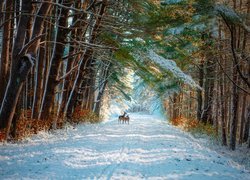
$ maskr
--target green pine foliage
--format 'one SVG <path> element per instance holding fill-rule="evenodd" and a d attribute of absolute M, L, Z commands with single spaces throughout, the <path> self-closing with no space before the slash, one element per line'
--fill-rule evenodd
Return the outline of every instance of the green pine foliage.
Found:
<path fill-rule="evenodd" d="M 161 96 L 172 94 L 168 92 L 174 92 L 179 91 L 184 82 L 183 79 L 178 77 L 171 72 L 163 68 L 147 56 L 150 49 L 157 50 L 156 53 L 160 56 L 166 59 L 170 59 L 175 61 L 177 66 L 184 72 L 192 71 L 199 62 L 197 57 L 213 42 L 207 42 L 213 30 L 208 26 L 213 20 L 215 9 L 220 15 L 222 14 L 227 17 L 224 6 L 215 5 L 214 1 L 210 0 L 169 0 L 161 1 L 161 5 L 149 0 L 143 1 L 132 1 L 128 0 L 128 7 L 131 11 L 127 15 L 128 19 L 127 24 L 121 31 L 119 37 L 108 34 L 103 34 L 102 36 L 105 42 L 116 45 L 114 47 L 119 47 L 113 56 L 113 63 L 115 71 L 123 69 L 125 67 L 132 69 L 136 75 L 143 79 L 146 84 L 157 92 Z M 118 90 L 128 99 L 125 86 L 127 84 L 122 82 L 121 78 L 124 74 L 115 72 L 115 74 L 111 76 L 111 82 L 115 84 Z M 240 17 L 233 13 L 230 14 L 234 17 Z"/>

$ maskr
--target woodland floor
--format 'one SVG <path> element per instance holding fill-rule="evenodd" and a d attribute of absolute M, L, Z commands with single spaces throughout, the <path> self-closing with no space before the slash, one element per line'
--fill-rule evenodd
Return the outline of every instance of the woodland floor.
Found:
<path fill-rule="evenodd" d="M 131 114 L 131 120 L 130 124 L 118 124 L 117 120 L 111 120 L 100 124 L 88 125 L 81 125 L 50 133 L 41 133 L 31 138 L 17 144 L 5 144 L 0 145 L 0 179 L 193 179 L 245 179 L 250 179 L 250 172 L 240 165 L 231 159 L 220 154 L 215 151 L 208 148 L 202 143 L 187 133 L 175 128 L 156 117 L 148 115 Z"/>

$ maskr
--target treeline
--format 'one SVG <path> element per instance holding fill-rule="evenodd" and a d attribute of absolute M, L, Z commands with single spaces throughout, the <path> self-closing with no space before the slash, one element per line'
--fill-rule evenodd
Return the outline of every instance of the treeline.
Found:
<path fill-rule="evenodd" d="M 207 1 L 205 6 L 207 9 L 202 13 L 207 13 L 207 16 L 202 16 L 208 19 L 207 27 L 206 31 L 199 30 L 198 32 L 200 41 L 199 50 L 192 53 L 192 64 L 186 69 L 199 84 L 202 89 L 193 90 L 182 84 L 182 88 L 187 90 L 173 94 L 168 102 L 167 101 L 171 119 L 175 119 L 179 117 L 185 117 L 189 119 L 196 119 L 200 122 L 212 125 L 219 136 L 223 145 L 228 146 L 234 151 L 237 144 L 247 143 L 250 149 L 250 134 L 249 130 L 250 122 L 250 60 L 249 56 L 250 44 L 250 19 L 249 15 L 250 9 L 250 0 L 228 0 L 226 6 L 223 2 Z M 193 34 L 188 37 L 194 37 Z M 196 58 L 200 60 L 195 61 Z"/>
<path fill-rule="evenodd" d="M 1 14 L 1 32 L 2 38 L 1 42 L 0 81 L 0 100 L 1 104 L 0 115 L 0 126 L 2 138 L 16 135 L 17 123 L 24 121 L 32 123 L 24 125 L 30 127 L 33 122 L 40 122 L 42 126 L 54 127 L 67 121 L 71 121 L 80 114 L 96 113 L 97 117 L 100 113 L 101 104 L 108 81 L 113 75 L 112 71 L 119 68 L 119 64 L 113 60 L 113 52 L 119 48 L 118 39 L 121 33 L 123 26 L 122 22 L 126 21 L 126 17 L 121 18 L 126 12 L 126 3 L 122 1 L 94 0 L 77 1 L 69 0 L 62 0 L 56 1 L 52 0 L 42 1 L 18 0 L 14 1 L 6 0 L 0 0 Z"/>

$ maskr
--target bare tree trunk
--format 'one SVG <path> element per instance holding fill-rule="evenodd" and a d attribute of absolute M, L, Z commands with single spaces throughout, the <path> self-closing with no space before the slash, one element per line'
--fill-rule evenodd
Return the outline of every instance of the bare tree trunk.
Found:
<path fill-rule="evenodd" d="M 204 103 L 202 119 L 203 124 L 209 122 L 207 123 L 213 124 L 212 116 L 213 112 L 212 111 L 212 107 L 214 92 L 214 80 L 215 66 L 214 68 L 215 63 L 213 61 L 213 55 L 211 54 L 209 54 L 208 57 L 206 64 L 206 78 L 204 88 L 205 92 Z"/>
<path fill-rule="evenodd" d="M 39 37 L 43 31 L 44 16 L 46 17 L 51 6 L 50 2 L 42 4 L 39 10 L 35 20 L 32 38 L 35 41 L 31 43 L 26 55 L 22 56 L 21 52 L 25 39 L 25 32 L 29 18 L 27 14 L 31 13 L 31 1 L 27 0 L 23 0 L 22 9 L 22 13 L 26 13 L 21 16 L 17 31 L 13 52 L 13 59 L 12 64 L 11 75 L 1 108 L 0 113 L 0 128 L 4 128 L 7 127 L 6 134 L 8 135 L 10 127 L 16 107 L 19 96 L 23 85 L 33 65 L 32 55 L 36 55 L 38 47 L 40 42 Z M 21 56 L 21 58 L 18 57 Z"/>
<path fill-rule="evenodd" d="M 243 139 L 244 125 L 246 122 L 246 118 L 245 116 L 246 112 L 245 114 L 246 106 L 246 97 L 247 99 L 245 92 L 242 97 L 242 103 L 241 118 L 240 127 L 239 131 L 240 129 L 239 135 L 240 133 L 239 140 L 239 144 L 242 144 L 243 143 Z"/>
<path fill-rule="evenodd" d="M 13 59 L 12 63 L 11 78 L 7 87 L 5 95 L 4 100 L 1 105 L 0 114 L 0 128 L 6 128 L 9 121 L 11 121 L 14 114 L 15 108 L 17 101 L 18 97 L 16 97 L 16 93 L 20 93 L 22 85 L 26 78 L 27 77 L 23 78 L 23 76 L 19 74 L 22 73 L 28 73 L 26 69 L 21 69 L 22 65 L 28 65 L 27 58 L 24 58 L 23 61 L 24 64 L 21 63 L 19 59 L 15 59 L 22 47 L 25 39 L 25 30 L 29 19 L 29 15 L 22 14 L 18 28 L 17 34 L 15 40 L 14 48 L 13 53 Z M 28 0 L 24 0 L 22 9 L 23 13 L 29 13 L 31 9 L 31 4 Z M 22 77 L 23 82 L 19 82 L 21 77 Z M 17 80 L 15 79 L 18 78 Z"/>
<path fill-rule="evenodd" d="M 89 63 L 86 68 L 87 80 L 87 84 L 82 84 L 83 87 L 87 87 L 87 100 L 85 105 L 85 109 L 92 111 L 93 110 L 95 95 L 95 88 L 96 74 L 94 64 L 95 62 L 92 58 L 91 60 L 90 58 Z"/>
<path fill-rule="evenodd" d="M 227 146 L 227 135 L 226 131 L 227 127 L 226 129 L 225 115 L 225 111 L 226 109 L 224 101 L 225 101 L 224 90 L 223 82 L 224 84 L 222 77 L 220 80 L 220 95 L 221 111 L 221 126 L 222 130 L 221 128 L 222 132 L 222 144 L 225 146 Z"/>
<path fill-rule="evenodd" d="M 245 122 L 244 133 L 243 138 L 243 142 L 247 142 L 248 139 L 249 141 L 249 149 L 250 147 L 250 116 L 250 109 L 249 100 L 250 96 L 248 94 L 246 97 L 246 102 L 248 102 L 246 106 L 247 106 Z M 246 54 L 250 51 L 248 51 L 247 47 L 250 47 L 247 45 L 249 42 L 249 34 L 245 29 L 244 34 L 243 43 L 242 47 L 243 53 L 243 58 L 246 58 Z M 247 14 L 249 14 L 250 12 L 250 0 L 247 0 Z M 246 71 L 249 72 L 250 72 L 250 63 L 248 63 L 246 67 Z M 246 20 L 248 25 L 250 24 L 250 17 L 248 16 Z"/>
<path fill-rule="evenodd" d="M 66 104 L 64 112 L 64 117 L 68 112 L 72 112 L 72 104 L 74 103 L 72 97 L 76 97 L 78 92 L 78 87 L 79 89 L 82 80 L 81 79 L 86 72 L 86 67 L 89 67 L 90 65 L 90 59 L 92 56 L 93 52 L 93 48 L 89 47 L 91 48 L 86 48 L 86 49 L 83 56 L 81 61 L 79 62 L 79 66 L 75 81 L 68 100 Z M 105 1 L 102 1 L 100 9 L 98 15 L 91 31 L 90 36 L 89 43 L 94 43 L 100 29 L 100 25 L 102 20 L 102 17 L 105 12 L 107 5 L 107 0 L 103 0 Z"/>
<path fill-rule="evenodd" d="M 43 110 L 41 115 L 41 119 L 45 119 L 46 120 L 50 117 L 55 99 L 56 92 L 56 88 L 59 82 L 58 81 L 58 77 L 61 65 L 63 55 L 66 42 L 67 35 L 69 31 L 66 28 L 68 24 L 68 21 L 69 9 L 62 8 L 60 17 L 59 22 L 59 27 L 57 34 L 56 42 L 58 42 L 55 47 L 55 49 L 52 60 L 52 64 L 50 70 L 49 78 L 47 84 L 47 88 L 44 102 L 43 106 Z M 70 6 L 73 2 L 72 0 L 68 0 L 63 2 L 64 5 Z"/>
<path fill-rule="evenodd" d="M 12 21 L 11 21 L 13 9 L 14 7 L 13 1 L 7 0 L 5 2 L 5 8 L 4 19 L 3 34 L 2 45 L 1 61 L 0 70 L 0 102 L 2 102 L 7 84 L 9 77 L 10 63 L 11 49 L 11 40 L 12 42 L 11 35 L 11 27 Z"/>
<path fill-rule="evenodd" d="M 178 110 L 178 97 L 177 93 L 174 93 L 173 98 L 173 119 L 174 119 L 178 118 L 179 115 Z"/>
<path fill-rule="evenodd" d="M 101 105 L 103 97 L 108 81 L 108 77 L 110 73 L 110 69 L 112 65 L 111 63 L 106 64 L 108 65 L 104 64 L 104 66 L 102 68 L 102 73 L 100 73 L 99 78 L 101 78 L 100 82 L 99 80 L 99 86 L 101 86 L 97 88 L 99 88 L 98 93 L 94 107 L 93 111 L 98 115 L 100 115 Z"/>
<path fill-rule="evenodd" d="M 23 56 L 19 61 L 19 62 L 11 75 L 11 78 L 7 88 L 7 91 L 5 95 L 4 100 L 2 104 L 0 114 L 0 118 L 1 122 L 0 127 L 3 128 L 7 127 L 7 131 L 6 133 L 8 134 L 11 123 L 15 112 L 15 108 L 18 101 L 19 96 L 24 83 L 32 65 L 32 60 L 30 56 Z"/>
<path fill-rule="evenodd" d="M 88 24 L 87 21 L 87 14 L 80 15 L 76 13 L 73 18 L 73 23 L 76 28 L 71 31 L 71 35 L 73 39 L 82 40 L 85 38 L 86 34 L 86 29 Z M 64 86 L 64 91 L 62 99 L 61 110 L 60 114 L 62 115 L 65 108 L 66 103 L 68 98 L 69 98 L 71 87 L 72 89 L 73 84 L 73 80 L 76 74 L 77 73 L 72 73 L 71 75 L 66 77 L 65 79 Z M 69 53 L 70 53 L 68 58 L 67 61 L 67 65 L 66 72 L 69 72 L 73 67 L 76 62 L 79 62 L 82 55 L 82 53 L 78 52 L 80 53 L 74 57 L 75 56 L 70 56 L 70 54 L 78 53 L 77 51 L 79 51 L 79 48 L 76 48 L 76 42 L 72 42 L 70 48 Z M 83 1 L 85 2 L 81 5 L 77 0 L 75 3 L 75 7 L 78 8 L 82 7 L 85 11 L 89 3 L 88 1 Z M 84 27 L 85 28 L 80 28 L 80 27 Z"/>
<path fill-rule="evenodd" d="M 6 0 L 0 0 L 0 21 L 1 25 L 3 22 L 4 12 L 3 14 L 4 8 L 4 1 Z"/>
<path fill-rule="evenodd" d="M 235 85 L 233 85 L 233 89 L 232 106 L 232 115 L 230 131 L 230 148 L 231 150 L 235 150 L 236 146 L 236 136 L 237 132 L 238 116 L 238 100 L 239 102 L 238 87 Z M 234 74 L 233 78 L 234 82 L 238 82 L 237 72 L 238 71 L 234 70 Z"/>
<path fill-rule="evenodd" d="M 45 43 L 45 47 L 42 47 L 40 49 L 38 61 L 37 75 L 36 91 L 35 94 L 34 104 L 32 118 L 37 119 L 38 119 L 39 111 L 41 104 L 43 88 L 45 70 L 44 65 L 45 67 L 46 50 L 45 48 L 46 47 L 46 43 Z M 42 39 L 45 40 L 45 38 Z"/>
<path fill-rule="evenodd" d="M 247 111 L 247 115 L 248 129 L 248 148 L 250 148 L 250 133 L 249 129 L 250 123 L 250 106 L 249 104 Z"/>
<path fill-rule="evenodd" d="M 216 99 L 214 100 L 215 102 L 214 101 L 215 105 L 214 103 L 215 114 L 214 123 L 216 131 L 216 135 L 218 136 L 219 132 L 219 111 L 220 103 L 219 92 L 220 94 L 219 90 L 220 92 L 219 87 L 219 81 L 217 76 L 216 81 L 217 81 L 216 86 Z M 218 72 L 217 73 L 218 75 Z"/>
<path fill-rule="evenodd" d="M 92 49 L 87 49 L 84 54 L 82 58 L 82 65 L 80 66 L 79 73 L 78 77 L 76 77 L 75 82 L 75 87 L 71 91 L 72 95 L 71 96 L 68 100 L 68 107 L 66 107 L 67 111 L 64 111 L 67 113 L 67 117 L 71 117 L 74 110 L 74 108 L 77 102 L 78 92 L 83 80 L 86 84 L 82 85 L 84 87 L 87 83 L 87 86 L 89 86 L 89 82 L 87 78 L 86 80 L 87 71 L 86 68 L 90 66 L 90 59 L 92 55 L 93 51 Z M 84 79 L 84 80 L 81 79 L 85 78 Z"/>
<path fill-rule="evenodd" d="M 248 104 L 247 112 L 246 121 L 245 125 L 244 132 L 243 142 L 247 142 L 249 140 L 250 126 L 250 105 Z"/>

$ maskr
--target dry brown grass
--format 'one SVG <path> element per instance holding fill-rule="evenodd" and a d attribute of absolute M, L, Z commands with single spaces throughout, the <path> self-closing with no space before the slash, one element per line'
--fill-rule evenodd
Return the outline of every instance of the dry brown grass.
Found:
<path fill-rule="evenodd" d="M 19 119 L 17 123 L 16 131 L 16 135 L 15 140 L 19 140 L 24 138 L 27 137 L 32 136 L 30 135 L 36 134 L 41 131 L 49 131 L 50 128 L 52 124 L 52 121 L 50 120 L 42 120 L 28 119 L 30 120 L 24 119 Z"/>
<path fill-rule="evenodd" d="M 76 108 L 76 109 L 71 120 L 71 122 L 76 123 L 97 123 L 101 122 L 101 117 L 97 115 L 93 112 L 89 110 L 83 110 L 80 108 Z"/>
<path fill-rule="evenodd" d="M 173 119 L 170 121 L 173 125 L 178 127 L 186 131 L 193 133 L 201 133 L 206 134 L 210 136 L 216 136 L 216 132 L 215 128 L 211 125 L 209 124 L 205 124 L 195 119 L 188 119 L 184 117 L 179 117 L 175 119 Z"/>
<path fill-rule="evenodd" d="M 48 131 L 52 128 L 56 118 L 51 118 L 47 120 L 43 120 L 31 119 L 31 110 L 23 110 L 21 113 L 20 117 L 16 124 L 16 131 L 15 137 L 10 140 L 18 141 L 36 134 L 41 131 Z M 79 108 L 77 108 L 74 113 L 72 118 L 68 121 L 71 123 L 76 123 L 74 124 L 83 123 L 97 123 L 101 121 L 101 118 L 94 113 L 88 110 L 82 110 Z M 64 124 L 65 126 L 65 120 L 64 122 L 62 118 L 58 118 L 56 124 L 56 128 L 58 129 L 63 128 Z M 2 142 L 6 140 L 6 130 L 4 129 L 0 131 L 0 142 Z"/>
<path fill-rule="evenodd" d="M 6 137 L 6 129 L 2 129 L 1 131 L 0 129 L 0 142 L 1 142 L 5 141 Z"/>

